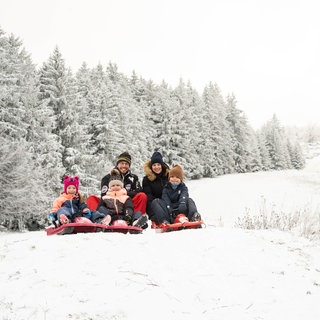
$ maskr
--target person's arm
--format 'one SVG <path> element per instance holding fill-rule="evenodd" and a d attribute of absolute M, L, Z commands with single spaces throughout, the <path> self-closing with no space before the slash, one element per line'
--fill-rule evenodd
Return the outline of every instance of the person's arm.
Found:
<path fill-rule="evenodd" d="M 172 207 L 172 203 L 169 195 L 169 189 L 166 187 L 164 187 L 162 194 L 162 200 L 164 200 L 166 204 L 168 210 L 171 215 L 173 209 Z"/>
<path fill-rule="evenodd" d="M 148 201 L 152 202 L 155 198 L 153 195 L 151 187 L 150 182 L 147 177 L 144 177 L 142 183 L 142 191 L 147 195 Z"/>
<path fill-rule="evenodd" d="M 101 183 L 101 198 L 106 194 L 108 190 L 108 186 L 110 181 L 110 174 L 106 175 L 106 176 L 102 178 Z"/>
<path fill-rule="evenodd" d="M 134 209 L 132 200 L 129 196 L 128 198 L 124 204 L 123 211 L 124 219 L 130 224 L 131 224 L 134 212 Z"/>
<path fill-rule="evenodd" d="M 188 191 L 187 185 L 186 187 L 185 184 L 182 188 L 181 193 L 179 199 L 179 208 L 178 206 L 179 213 L 183 213 L 187 214 L 187 204 L 189 196 Z"/>
<path fill-rule="evenodd" d="M 134 180 L 131 185 L 131 189 L 126 191 L 128 192 L 128 196 L 132 198 L 138 193 L 142 191 L 142 189 L 139 181 L 138 176 L 134 175 L 131 176 L 135 179 Z"/>

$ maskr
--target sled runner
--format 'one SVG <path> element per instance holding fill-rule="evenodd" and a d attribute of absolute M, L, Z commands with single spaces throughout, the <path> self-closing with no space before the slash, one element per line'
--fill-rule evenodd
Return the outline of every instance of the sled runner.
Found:
<path fill-rule="evenodd" d="M 164 224 L 156 225 L 153 223 L 151 228 L 155 229 L 156 233 L 160 233 L 190 229 L 195 229 L 202 228 L 205 222 L 201 221 L 189 221 L 187 217 L 183 214 L 182 214 L 177 215 L 177 216 L 172 224 Z"/>
<path fill-rule="evenodd" d="M 108 232 L 128 233 L 135 234 L 142 233 L 143 229 L 139 227 L 129 226 L 125 221 L 121 220 L 117 220 L 111 225 L 105 225 L 97 223 L 93 223 L 88 219 L 84 217 L 77 217 L 74 222 L 69 223 L 61 225 L 57 227 L 54 226 L 50 226 L 45 229 L 48 236 L 51 235 L 60 235 L 82 233 Z"/>

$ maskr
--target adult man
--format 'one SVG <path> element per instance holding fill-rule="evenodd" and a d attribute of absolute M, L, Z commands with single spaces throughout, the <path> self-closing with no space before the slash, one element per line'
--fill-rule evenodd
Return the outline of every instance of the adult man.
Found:
<path fill-rule="evenodd" d="M 128 196 L 132 199 L 134 207 L 134 213 L 139 211 L 143 214 L 146 214 L 147 197 L 145 193 L 141 192 L 142 188 L 139 181 L 138 176 L 130 172 L 131 161 L 131 157 L 128 151 L 121 153 L 117 159 L 116 164 L 116 168 L 120 173 L 123 181 L 124 187 L 127 191 Z M 107 193 L 111 175 L 108 174 L 102 178 L 101 185 L 101 198 Z"/>

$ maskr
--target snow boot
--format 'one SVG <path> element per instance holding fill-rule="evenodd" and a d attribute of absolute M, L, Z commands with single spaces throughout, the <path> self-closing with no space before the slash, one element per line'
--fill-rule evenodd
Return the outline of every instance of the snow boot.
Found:
<path fill-rule="evenodd" d="M 69 220 L 65 214 L 61 214 L 59 220 L 61 224 L 65 224 L 69 223 Z"/>
<path fill-rule="evenodd" d="M 146 214 L 141 215 L 137 220 L 135 220 L 132 224 L 132 226 L 143 228 L 143 229 L 147 228 L 148 224 L 147 225 L 148 219 L 148 215 Z"/>
<path fill-rule="evenodd" d="M 107 225 L 109 225 L 111 221 L 111 216 L 109 215 L 105 216 L 100 222 L 100 224 Z"/>
<path fill-rule="evenodd" d="M 201 217 L 199 213 L 197 211 L 196 214 L 195 212 L 191 218 L 191 220 L 192 222 L 201 221 Z"/>

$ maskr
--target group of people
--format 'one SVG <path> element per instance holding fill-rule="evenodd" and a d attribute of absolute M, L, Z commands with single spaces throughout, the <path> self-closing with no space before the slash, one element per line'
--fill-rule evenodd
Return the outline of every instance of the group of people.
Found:
<path fill-rule="evenodd" d="M 124 220 L 130 225 L 143 228 L 147 228 L 149 218 L 152 222 L 153 226 L 162 226 L 173 223 L 181 213 L 191 221 L 200 221 L 201 217 L 197 210 L 195 203 L 189 196 L 187 187 L 184 182 L 184 174 L 181 165 L 175 165 L 170 169 L 168 165 L 164 162 L 160 152 L 154 152 L 151 158 L 144 165 L 144 175 L 141 187 L 138 176 L 132 173 L 130 169 L 131 165 L 131 155 L 127 152 L 123 152 L 117 159 L 116 164 L 109 174 L 103 177 L 101 183 L 101 195 L 96 210 L 90 210 L 83 197 L 78 191 L 79 187 L 79 177 L 67 176 L 64 179 L 64 189 L 60 196 L 54 200 L 52 208 L 49 215 L 49 222 L 57 221 L 61 224 L 65 224 L 80 216 L 89 218 L 92 222 L 108 225 L 119 219 Z"/>

